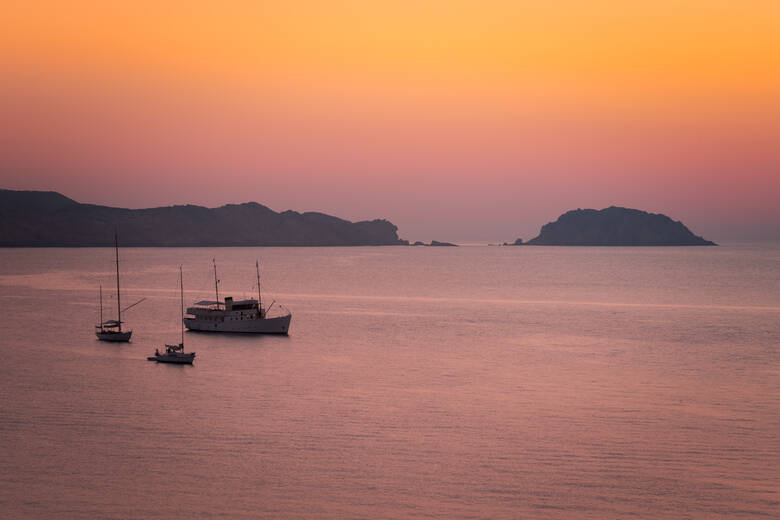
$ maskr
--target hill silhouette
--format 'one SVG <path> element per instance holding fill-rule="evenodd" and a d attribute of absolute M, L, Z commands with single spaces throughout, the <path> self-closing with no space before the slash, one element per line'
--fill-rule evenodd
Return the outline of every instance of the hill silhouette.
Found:
<path fill-rule="evenodd" d="M 408 241 L 399 239 L 396 226 L 386 220 L 352 222 L 318 212 L 305 212 L 285 211 L 278 213 L 256 202 L 226 205 L 216 208 L 186 205 L 140 209 L 128 209 L 79 203 L 56 192 L 0 190 L 0 247 L 76 247 L 112 245 L 114 229 L 118 228 L 123 246 L 351 246 L 374 245 L 407 245 Z"/>
<path fill-rule="evenodd" d="M 613 206 L 602 210 L 586 209 L 579 209 L 566 212 L 555 221 L 542 226 L 539 235 L 522 245 L 609 246 L 672 246 L 717 245 L 692 233 L 685 225 L 662 214 L 654 214 L 639 210 Z"/>

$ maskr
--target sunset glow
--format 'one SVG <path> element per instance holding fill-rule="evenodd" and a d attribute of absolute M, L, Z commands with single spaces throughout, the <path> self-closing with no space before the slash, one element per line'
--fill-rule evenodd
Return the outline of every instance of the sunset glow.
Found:
<path fill-rule="evenodd" d="M 53 189 L 82 202 L 138 207 L 184 203 L 210 205 L 254 200 L 276 209 L 319 210 L 350 219 L 386 218 L 396 223 L 403 238 L 464 240 L 529 238 L 545 223 L 569 208 L 619 205 L 666 213 L 711 239 L 780 238 L 780 31 L 780 3 L 769 1 L 726 2 L 490 1 L 371 2 L 347 0 L 338 2 L 22 2 L 6 5 L 0 23 L 0 185 L 10 189 Z"/>

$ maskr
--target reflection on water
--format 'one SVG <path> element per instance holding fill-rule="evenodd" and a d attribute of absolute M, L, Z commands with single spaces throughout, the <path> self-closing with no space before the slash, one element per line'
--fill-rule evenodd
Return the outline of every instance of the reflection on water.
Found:
<path fill-rule="evenodd" d="M 514 518 L 772 518 L 780 509 L 780 360 L 780 249 L 723 246 L 716 248 L 315 248 L 121 249 L 123 293 L 149 299 L 124 315 L 134 332 L 132 344 L 110 345 L 94 340 L 98 283 L 111 287 L 113 260 L 110 249 L 0 249 L 0 345 L 4 361 L 0 367 L 0 508 L 14 518 Z M 185 343 L 199 355 L 192 367 L 156 365 L 145 359 L 155 348 L 178 337 L 178 264 L 184 263 L 186 301 L 213 297 L 212 257 L 220 267 L 220 295 L 253 295 L 254 258 L 261 260 L 265 294 L 294 312 L 289 338 L 187 333 Z"/>

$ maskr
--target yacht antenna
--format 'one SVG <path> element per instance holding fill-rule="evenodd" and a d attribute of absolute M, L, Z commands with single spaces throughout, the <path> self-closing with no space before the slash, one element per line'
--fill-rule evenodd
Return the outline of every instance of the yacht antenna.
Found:
<path fill-rule="evenodd" d="M 121 333 L 121 314 L 120 291 L 119 269 L 118 250 L 118 237 L 115 229 L 115 247 L 116 269 L 117 297 L 117 317 L 118 329 Z"/>
<path fill-rule="evenodd" d="M 216 298 L 217 305 L 219 308 L 220 299 L 219 301 L 218 284 L 219 280 L 217 278 L 217 270 L 216 266 L 215 259 L 213 259 L 214 271 L 215 286 Z"/>

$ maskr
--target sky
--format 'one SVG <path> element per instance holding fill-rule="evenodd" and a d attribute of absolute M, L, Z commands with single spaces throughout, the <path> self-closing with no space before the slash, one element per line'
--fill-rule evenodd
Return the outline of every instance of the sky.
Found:
<path fill-rule="evenodd" d="M 400 236 L 411 240 L 508 241 L 533 238 L 541 226 L 569 209 L 626 206 L 666 214 L 714 241 L 780 240 L 780 1 L 449 0 L 233 1 L 26 1 L 5 5 L 0 20 L 0 188 L 55 190 L 81 202 L 136 208 L 188 203 L 211 206 L 255 200 L 276 210 L 320 211 L 352 220 L 385 218 L 398 225 Z"/>

